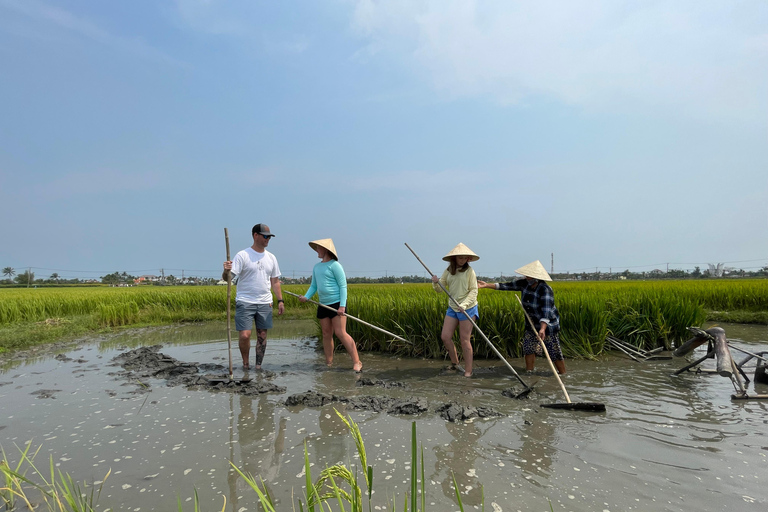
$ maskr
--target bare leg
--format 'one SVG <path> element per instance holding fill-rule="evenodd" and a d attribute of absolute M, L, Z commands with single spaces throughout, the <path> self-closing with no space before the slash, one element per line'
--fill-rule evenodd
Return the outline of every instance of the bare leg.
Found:
<path fill-rule="evenodd" d="M 535 359 L 535 354 L 527 354 L 524 356 L 526 368 L 527 371 L 531 371 L 534 369 Z"/>
<path fill-rule="evenodd" d="M 239 347 L 243 362 L 244 369 L 249 369 L 249 360 L 250 344 L 251 330 L 244 330 L 239 332 Z"/>
<path fill-rule="evenodd" d="M 326 364 L 329 367 L 333 364 L 334 350 L 333 332 L 334 328 L 330 318 L 321 318 L 320 322 L 322 333 L 323 348 L 325 356 Z"/>
<path fill-rule="evenodd" d="M 471 336 L 473 327 L 471 321 L 467 320 L 459 322 L 459 331 L 465 368 L 464 376 L 469 378 L 472 374 L 473 368 L 473 349 L 471 343 Z"/>
<path fill-rule="evenodd" d="M 359 357 L 354 339 L 346 332 L 346 317 L 340 316 L 336 316 L 331 319 L 334 331 L 337 337 L 343 345 L 345 349 L 351 357 L 353 365 L 353 370 L 358 372 L 362 370 L 362 364 Z"/>
<path fill-rule="evenodd" d="M 561 374 L 561 375 L 566 373 L 566 370 L 564 360 L 557 360 L 553 362 L 559 374 Z"/>
<path fill-rule="evenodd" d="M 441 334 L 441 338 L 453 365 L 458 365 L 459 361 L 456 349 L 452 339 L 454 332 L 459 325 L 459 320 L 456 319 L 449 316 L 445 316 L 444 323 Z"/>
<path fill-rule="evenodd" d="M 264 357 L 267 345 L 267 329 L 257 329 L 257 342 L 255 348 L 255 369 L 260 371 Z"/>

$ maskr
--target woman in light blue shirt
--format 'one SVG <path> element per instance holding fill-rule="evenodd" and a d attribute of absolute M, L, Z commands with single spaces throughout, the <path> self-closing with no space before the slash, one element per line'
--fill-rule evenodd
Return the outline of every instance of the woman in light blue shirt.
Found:
<path fill-rule="evenodd" d="M 329 238 L 309 242 L 310 247 L 315 250 L 321 261 L 314 266 L 311 284 L 304 296 L 300 297 L 300 302 L 305 302 L 317 292 L 320 303 L 331 308 L 336 311 L 329 310 L 325 307 L 318 306 L 317 315 L 322 329 L 323 345 L 327 366 L 331 366 L 333 361 L 334 347 L 333 334 L 338 338 L 352 359 L 354 372 L 362 372 L 362 364 L 359 358 L 354 339 L 346 332 L 346 317 L 347 285 L 345 273 L 338 259 L 333 240 Z"/>

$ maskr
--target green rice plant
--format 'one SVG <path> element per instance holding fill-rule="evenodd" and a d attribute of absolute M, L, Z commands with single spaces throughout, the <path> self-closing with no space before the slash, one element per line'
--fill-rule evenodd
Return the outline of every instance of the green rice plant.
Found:
<path fill-rule="evenodd" d="M 52 512 L 95 512 L 97 503 L 100 497 L 104 482 L 110 476 L 110 470 L 98 488 L 92 486 L 88 493 L 85 489 L 85 484 L 81 484 L 72 479 L 70 475 L 55 469 L 52 455 L 49 460 L 49 476 L 47 477 L 35 466 L 34 459 L 41 447 L 30 456 L 31 443 L 27 443 L 24 450 L 19 449 L 20 453 L 20 458 L 14 469 L 3 450 L 3 458 L 0 462 L 0 472 L 3 476 L 4 487 L 0 489 L 0 493 L 7 510 L 11 510 L 16 506 L 16 502 L 23 502 L 29 510 L 42 508 L 37 499 L 30 498 L 30 493 L 34 491 L 39 492 L 45 510 Z M 31 472 L 31 476 L 27 476 L 27 472 Z"/>
<path fill-rule="evenodd" d="M 194 512 L 200 512 L 199 496 L 196 488 L 194 488 L 193 509 Z M 180 497 L 177 497 L 177 508 L 178 512 L 183 512 L 183 509 Z M 222 496 L 224 502 L 222 508 L 220 512 L 225 512 L 226 508 L 226 496 Z"/>
<path fill-rule="evenodd" d="M 98 314 L 98 320 L 100 325 L 108 327 L 116 327 L 131 324 L 135 322 L 139 314 L 139 307 L 134 301 L 124 302 L 125 303 L 107 304 L 99 305 L 97 310 Z"/>
<path fill-rule="evenodd" d="M 562 328 L 561 337 L 563 353 L 566 357 L 593 358 L 602 353 L 608 328 L 608 320 L 609 312 L 604 301 L 599 298 L 584 295 L 580 295 L 565 303 L 560 311 Z"/>
<path fill-rule="evenodd" d="M 331 502 L 336 501 L 339 512 L 363 512 L 365 509 L 362 497 L 363 491 L 357 476 L 356 465 L 353 471 L 343 464 L 338 464 L 325 468 L 316 482 L 312 482 L 308 450 L 305 442 L 304 446 L 305 470 L 305 501 L 298 500 L 299 510 L 313 512 L 317 509 L 332 511 Z M 416 422 L 413 421 L 411 431 L 411 474 L 409 486 L 410 492 L 405 493 L 403 512 L 426 512 L 426 500 L 424 454 L 423 445 L 420 450 L 420 474 L 419 470 L 419 450 L 417 444 Z M 336 411 L 354 438 L 359 459 L 362 465 L 367 494 L 368 511 L 372 511 L 373 479 L 373 467 L 367 465 L 367 457 L 365 447 L 359 427 L 350 417 L 345 417 Z M 275 502 L 269 494 L 265 482 L 260 477 L 258 482 L 253 475 L 244 473 L 232 463 L 234 469 L 256 493 L 262 507 L 268 512 L 276 512 Z M 463 510 L 462 500 L 454 476 L 454 485 L 458 505 Z M 389 505 L 393 511 L 397 510 L 394 496 Z M 417 499 L 420 492 L 421 500 Z"/>
<path fill-rule="evenodd" d="M 728 318 L 722 312 L 735 312 L 731 317 L 764 322 L 768 311 L 768 279 L 722 280 L 622 282 L 553 282 L 556 304 L 562 315 L 562 344 L 564 353 L 570 357 L 592 358 L 602 353 L 605 333 L 611 334 L 643 348 L 669 347 L 687 338 L 687 326 L 700 326 L 707 317 Z M 77 331 L 140 325 L 224 319 L 226 309 L 226 288 L 221 286 L 175 287 L 0 289 L 0 329 L 58 318 L 77 321 Z M 348 321 L 347 328 L 362 350 L 385 352 L 407 357 L 446 358 L 440 334 L 448 303 L 446 294 L 436 293 L 431 284 L 355 284 L 349 286 L 348 307 L 350 314 L 409 340 L 406 344 L 354 321 Z M 479 291 L 480 316 L 477 324 L 497 349 L 506 357 L 521 357 L 521 342 L 525 321 L 513 292 Z M 285 293 L 286 315 L 310 316 L 316 307 Z M 0 334 L 0 351 L 19 346 L 17 333 Z M 474 348 L 476 358 L 495 358 L 487 345 L 475 339 Z M 306 292 L 307 285 L 285 285 L 284 290 L 299 294 Z M 29 340 L 50 340 L 50 333 L 41 332 L 39 336 L 28 336 Z"/>

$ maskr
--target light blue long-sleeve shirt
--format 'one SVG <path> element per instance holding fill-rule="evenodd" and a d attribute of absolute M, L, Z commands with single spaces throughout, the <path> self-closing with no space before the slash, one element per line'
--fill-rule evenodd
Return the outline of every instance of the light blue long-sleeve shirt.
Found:
<path fill-rule="evenodd" d="M 344 271 L 340 263 L 336 260 L 332 260 L 327 262 L 320 262 L 314 265 L 311 284 L 305 295 L 306 299 L 310 299 L 317 291 L 320 304 L 329 305 L 339 302 L 341 307 L 346 307 L 347 295 L 347 283 Z"/>

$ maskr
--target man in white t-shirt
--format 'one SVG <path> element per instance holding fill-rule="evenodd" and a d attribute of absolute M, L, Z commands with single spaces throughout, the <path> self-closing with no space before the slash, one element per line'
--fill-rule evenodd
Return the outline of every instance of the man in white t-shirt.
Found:
<path fill-rule="evenodd" d="M 255 322 L 257 341 L 255 348 L 255 369 L 260 371 L 267 344 L 267 330 L 272 328 L 272 290 L 278 298 L 278 315 L 284 314 L 284 304 L 279 277 L 280 272 L 277 260 L 273 254 L 266 250 L 270 239 L 274 236 L 267 225 L 259 223 L 252 227 L 253 245 L 237 253 L 233 260 L 225 262 L 222 278 L 226 280 L 230 271 L 237 286 L 235 324 L 239 334 L 239 348 L 242 356 L 244 369 L 250 369 L 249 359 L 251 331 Z"/>

